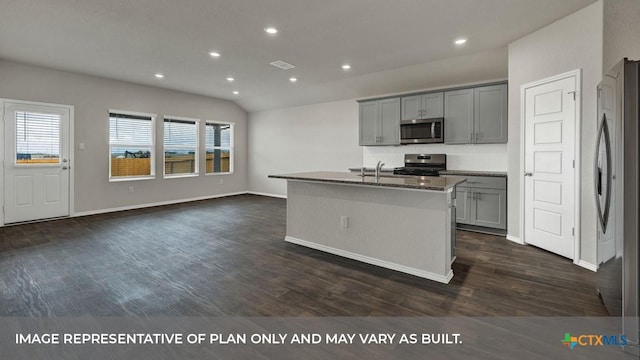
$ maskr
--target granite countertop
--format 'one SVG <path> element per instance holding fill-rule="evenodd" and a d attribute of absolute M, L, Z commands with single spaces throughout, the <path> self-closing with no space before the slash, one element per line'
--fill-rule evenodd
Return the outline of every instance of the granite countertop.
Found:
<path fill-rule="evenodd" d="M 311 172 L 287 174 L 275 175 L 269 175 L 268 178 L 275 178 L 292 180 L 346 184 L 387 187 L 439 191 L 446 191 L 467 180 L 465 178 L 457 177 L 441 177 L 419 176 L 400 176 L 396 175 L 392 176 L 380 176 L 377 182 L 374 176 L 360 176 L 360 174 L 345 172 L 330 172 L 321 171 L 317 172 Z"/>
<path fill-rule="evenodd" d="M 382 168 L 381 171 L 383 173 L 393 173 L 394 169 L 395 168 Z M 352 172 L 360 172 L 362 168 L 360 167 L 354 167 L 347 169 Z M 365 172 L 375 172 L 375 168 L 373 167 L 365 167 Z"/>
<path fill-rule="evenodd" d="M 477 176 L 498 177 L 507 177 L 507 172 L 485 171 L 479 171 L 459 170 L 445 170 L 438 173 L 442 175 L 466 176 Z"/>

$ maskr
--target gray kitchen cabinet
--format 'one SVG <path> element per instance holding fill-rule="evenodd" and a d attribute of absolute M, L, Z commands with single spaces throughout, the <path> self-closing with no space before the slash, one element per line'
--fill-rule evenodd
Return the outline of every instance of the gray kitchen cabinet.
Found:
<path fill-rule="evenodd" d="M 468 181 L 456 186 L 456 219 L 458 224 L 464 224 L 504 230 L 507 228 L 506 217 L 507 198 L 506 178 L 502 177 L 491 177 L 465 176 Z"/>
<path fill-rule="evenodd" d="M 419 95 L 407 96 L 401 98 L 401 120 L 425 119 L 428 118 L 439 118 L 444 116 L 444 103 L 443 98 L 444 94 L 442 91 L 437 93 L 432 93 Z"/>
<path fill-rule="evenodd" d="M 444 93 L 444 142 L 447 144 L 466 144 L 471 143 L 471 135 L 473 131 L 474 101 L 474 94 L 473 89 L 462 89 L 464 90 L 449 91 Z"/>
<path fill-rule="evenodd" d="M 368 102 L 363 102 L 359 104 L 359 119 L 360 137 L 359 141 L 360 145 L 372 145 L 377 143 L 377 126 L 379 109 L 379 105 L 378 101 L 370 101 Z"/>
<path fill-rule="evenodd" d="M 474 133 L 472 137 L 474 143 L 507 143 L 507 121 L 508 117 L 507 110 L 507 84 L 474 88 Z"/>
<path fill-rule="evenodd" d="M 445 144 L 495 143 L 507 143 L 507 84 L 495 85 L 445 92 L 444 97 Z"/>
<path fill-rule="evenodd" d="M 400 97 L 363 102 L 359 103 L 359 126 L 360 130 L 359 145 L 363 146 L 374 145 L 400 145 L 399 132 L 400 110 Z"/>
<path fill-rule="evenodd" d="M 470 210 L 469 203 L 470 201 L 468 188 L 464 187 L 456 186 L 456 221 L 459 223 L 470 224 Z"/>
<path fill-rule="evenodd" d="M 475 226 L 480 226 L 501 229 L 506 229 L 506 190 L 487 189 L 478 188 L 471 191 L 472 192 L 471 218 Z"/>

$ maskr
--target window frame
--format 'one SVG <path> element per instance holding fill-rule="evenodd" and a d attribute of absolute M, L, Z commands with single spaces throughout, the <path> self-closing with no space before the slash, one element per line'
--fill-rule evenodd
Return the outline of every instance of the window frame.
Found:
<path fill-rule="evenodd" d="M 134 181 L 156 179 L 156 124 L 157 114 L 114 109 L 109 109 L 107 114 L 108 124 L 107 138 L 108 145 L 109 167 L 109 182 Z M 146 145 L 128 144 L 111 144 L 110 118 L 112 113 L 117 114 L 134 116 L 147 117 L 151 117 L 151 135 L 150 158 L 150 175 L 138 176 L 140 175 L 130 176 L 118 176 L 114 177 L 112 174 L 112 146 L 121 147 L 131 146 L 134 147 L 142 147 L 146 148 L 150 146 Z"/>
<path fill-rule="evenodd" d="M 235 153 L 234 147 L 235 129 L 235 122 L 224 121 L 210 120 L 205 120 L 205 134 L 204 144 L 205 166 L 205 176 L 218 175 L 228 175 L 234 173 Z M 229 172 L 212 172 L 210 173 L 206 172 L 206 158 L 207 150 L 211 149 L 214 150 L 218 149 L 221 150 L 226 150 L 226 147 L 218 146 L 208 147 L 206 137 L 206 128 L 207 124 L 221 124 L 230 125 L 231 132 L 230 137 L 230 144 L 228 148 L 229 152 Z"/>
<path fill-rule="evenodd" d="M 163 178 L 168 179 L 179 178 L 196 177 L 200 176 L 200 126 L 201 120 L 196 118 L 192 118 L 179 116 L 163 115 L 163 127 L 162 131 L 163 139 L 163 147 L 162 151 L 163 161 Z M 195 136 L 196 138 L 196 144 L 194 148 L 194 173 L 166 174 L 166 150 L 171 148 L 178 149 L 184 149 L 185 145 L 165 145 L 166 133 L 166 129 L 165 125 L 168 120 L 175 120 L 189 122 L 194 122 L 196 132 Z"/>

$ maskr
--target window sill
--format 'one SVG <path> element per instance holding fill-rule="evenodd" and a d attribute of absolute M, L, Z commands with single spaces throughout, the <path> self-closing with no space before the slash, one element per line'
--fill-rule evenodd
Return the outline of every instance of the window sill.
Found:
<path fill-rule="evenodd" d="M 205 176 L 212 176 L 227 175 L 231 175 L 235 172 L 231 171 L 230 172 L 226 172 L 210 173 L 206 173 Z"/>
<path fill-rule="evenodd" d="M 148 180 L 152 180 L 156 178 L 155 175 L 151 175 L 153 176 L 135 177 L 123 177 L 109 178 L 109 182 L 116 182 L 135 181 Z"/>
<path fill-rule="evenodd" d="M 184 178 L 198 177 L 201 176 L 197 173 L 195 174 L 185 174 L 167 175 L 165 174 L 163 178 L 165 179 L 169 179 Z"/>

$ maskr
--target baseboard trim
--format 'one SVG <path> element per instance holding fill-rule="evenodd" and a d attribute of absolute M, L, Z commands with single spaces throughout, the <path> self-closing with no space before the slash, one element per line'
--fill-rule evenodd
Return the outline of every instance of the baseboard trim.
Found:
<path fill-rule="evenodd" d="M 282 195 L 269 193 L 258 192 L 252 191 L 248 191 L 247 194 L 263 196 L 278 198 L 286 199 L 287 197 L 286 195 Z"/>
<path fill-rule="evenodd" d="M 597 272 L 597 266 L 591 263 L 581 259 L 574 261 L 574 264 L 584 268 L 590 270 L 594 272 Z"/>
<path fill-rule="evenodd" d="M 443 283 L 449 283 L 453 276 L 453 271 L 449 270 L 448 274 L 445 276 L 422 270 L 402 265 L 370 257 L 331 247 L 288 236 L 286 236 L 284 241 L 291 243 L 340 256 L 370 264 L 394 270 Z"/>
<path fill-rule="evenodd" d="M 103 209 L 93 210 L 81 212 L 76 212 L 69 217 L 77 217 L 94 215 L 114 212 L 132 210 L 152 207 L 176 204 L 218 198 L 239 195 L 247 194 L 247 191 L 241 191 L 239 192 L 227 193 L 182 199 L 140 204 L 133 205 L 120 207 Z"/>
<path fill-rule="evenodd" d="M 507 235 L 506 238 L 508 240 L 519 244 L 524 245 L 524 242 L 518 237 L 513 236 L 509 235 Z"/>

